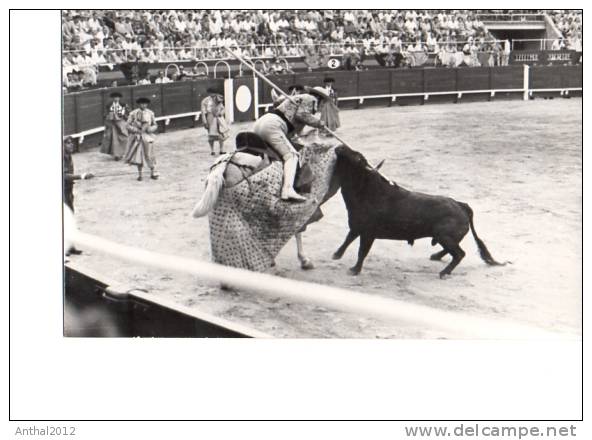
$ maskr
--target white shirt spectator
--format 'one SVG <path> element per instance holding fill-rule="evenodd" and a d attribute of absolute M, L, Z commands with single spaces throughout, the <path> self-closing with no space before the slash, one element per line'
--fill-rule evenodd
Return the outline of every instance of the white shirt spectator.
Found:
<path fill-rule="evenodd" d="M 511 50 L 511 45 L 509 40 L 507 38 L 503 43 L 503 52 L 506 54 L 510 54 Z"/>
<path fill-rule="evenodd" d="M 75 65 L 78 66 L 84 66 L 86 62 L 84 54 L 82 52 L 78 52 L 75 56 L 73 60 Z"/>
<path fill-rule="evenodd" d="M 417 23 L 413 20 L 408 18 L 404 25 L 405 30 L 409 33 L 414 33 L 417 29 Z"/>
<path fill-rule="evenodd" d="M 221 19 L 215 19 L 217 20 L 212 20 L 210 23 L 210 32 L 215 35 L 221 34 L 220 33 L 222 29 L 222 24 Z"/>
<path fill-rule="evenodd" d="M 418 16 L 417 12 L 415 10 L 407 11 L 407 12 L 405 16 L 406 20 L 416 21 L 416 20 Z"/>
<path fill-rule="evenodd" d="M 235 33 L 239 33 L 239 32 L 241 28 L 240 23 L 242 20 L 240 22 L 236 20 L 237 19 L 232 19 L 229 24 L 229 28 Z"/>
<path fill-rule="evenodd" d="M 186 22 L 178 17 L 177 17 L 174 22 L 174 25 L 177 30 L 182 33 L 185 32 L 186 28 Z"/>
<path fill-rule="evenodd" d="M 102 24 L 101 23 L 98 19 L 94 18 L 91 17 L 87 22 L 87 29 L 90 31 L 94 31 L 99 30 L 102 28 Z"/>
<path fill-rule="evenodd" d="M 93 50 L 91 53 L 90 58 L 92 62 L 94 65 L 105 64 L 107 63 L 107 61 L 103 54 L 103 52 L 99 50 Z"/>
<path fill-rule="evenodd" d="M 278 25 L 281 30 L 285 30 L 286 29 L 290 26 L 287 20 L 285 19 L 280 19 L 278 23 Z"/>
<path fill-rule="evenodd" d="M 157 77 L 155 81 L 155 84 L 164 84 L 172 82 L 168 77 L 164 76 L 165 77 Z"/>
<path fill-rule="evenodd" d="M 343 20 L 349 22 L 355 22 L 355 18 L 353 13 L 349 11 L 345 13 L 343 17 Z"/>

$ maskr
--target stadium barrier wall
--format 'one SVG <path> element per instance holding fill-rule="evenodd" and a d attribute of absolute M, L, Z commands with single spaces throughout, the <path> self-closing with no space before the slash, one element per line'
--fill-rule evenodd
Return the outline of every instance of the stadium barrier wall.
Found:
<path fill-rule="evenodd" d="M 310 72 L 272 76 L 268 78 L 286 91 L 288 86 L 296 83 L 309 86 L 321 85 L 326 77 L 333 77 L 341 106 L 358 108 L 371 101 L 391 105 L 395 103 L 407 103 L 410 98 L 421 104 L 429 103 L 437 98 L 458 102 L 465 96 L 474 95 L 489 99 L 513 95 L 527 99 L 537 94 L 567 96 L 581 93 L 583 82 L 582 66 L 514 66 L 501 67 L 394 69 L 359 71 Z M 149 97 L 152 102 L 150 108 L 154 111 L 162 130 L 166 130 L 172 120 L 182 119 L 191 121 L 192 127 L 199 120 L 201 100 L 207 95 L 206 89 L 212 87 L 225 94 L 227 116 L 231 122 L 254 120 L 272 104 L 270 86 L 250 75 L 226 79 L 222 78 L 140 86 L 128 86 L 93 90 L 67 94 L 63 98 L 63 133 L 78 139 L 80 145 L 86 137 L 103 132 L 103 118 L 111 92 L 118 91 L 123 95 L 122 101 L 133 107 L 136 99 L 140 97 Z"/>

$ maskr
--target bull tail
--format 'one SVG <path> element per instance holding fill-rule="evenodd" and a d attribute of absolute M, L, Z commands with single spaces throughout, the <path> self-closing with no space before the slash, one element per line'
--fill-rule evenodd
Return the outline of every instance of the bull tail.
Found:
<path fill-rule="evenodd" d="M 192 217 L 197 218 L 202 217 L 208 214 L 214 207 L 218 199 L 221 190 L 224 184 L 224 171 L 225 173 L 227 163 L 223 162 L 214 166 L 207 177 L 205 192 L 195 206 L 192 212 Z"/>
<path fill-rule="evenodd" d="M 506 264 L 497 262 L 492 256 L 485 244 L 478 236 L 475 229 L 473 219 L 473 212 L 469 205 L 465 203 L 459 202 L 460 205 L 467 214 L 469 218 L 469 222 L 471 231 L 478 248 L 480 256 L 485 263 L 489 265 L 497 265 L 502 266 Z"/>

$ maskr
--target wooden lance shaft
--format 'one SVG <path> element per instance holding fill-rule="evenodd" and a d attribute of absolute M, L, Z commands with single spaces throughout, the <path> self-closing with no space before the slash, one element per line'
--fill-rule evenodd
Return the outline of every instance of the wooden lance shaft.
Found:
<path fill-rule="evenodd" d="M 265 82 L 292 102 L 296 104 L 293 98 L 276 85 L 256 69 L 256 67 L 242 58 L 242 57 L 232 51 L 227 47 L 224 49 L 240 62 L 248 67 L 256 75 Z M 324 130 L 326 131 L 338 140 L 344 145 L 350 148 L 352 148 L 349 144 L 342 139 L 330 129 L 324 126 Z"/>

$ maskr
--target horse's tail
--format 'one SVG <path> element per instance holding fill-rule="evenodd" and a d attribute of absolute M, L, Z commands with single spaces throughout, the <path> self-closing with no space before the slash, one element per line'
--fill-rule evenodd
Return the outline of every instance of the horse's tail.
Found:
<path fill-rule="evenodd" d="M 471 231 L 473 235 L 475 241 L 478 247 L 480 255 L 483 261 L 490 265 L 504 265 L 507 263 L 500 263 L 495 260 L 490 253 L 485 244 L 478 236 L 475 230 L 473 219 L 473 212 L 469 205 L 463 202 L 459 202 L 460 205 L 467 214 L 469 218 L 469 222 Z"/>
<path fill-rule="evenodd" d="M 227 163 L 223 162 L 215 165 L 210 172 L 207 178 L 205 191 L 201 198 L 197 203 L 192 211 L 192 215 L 195 219 L 206 215 L 213 209 L 218 199 L 221 190 L 224 184 L 224 171 L 225 173 Z"/>

